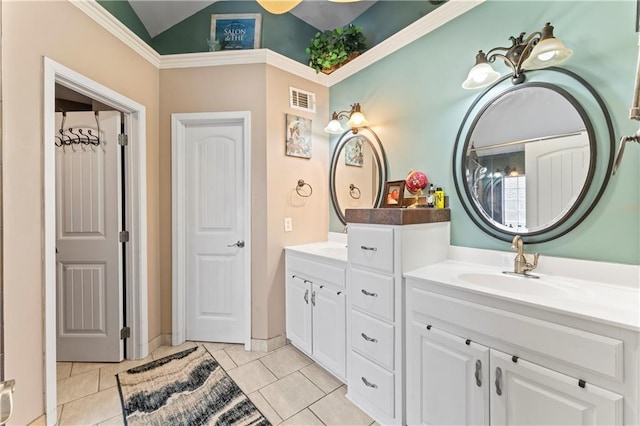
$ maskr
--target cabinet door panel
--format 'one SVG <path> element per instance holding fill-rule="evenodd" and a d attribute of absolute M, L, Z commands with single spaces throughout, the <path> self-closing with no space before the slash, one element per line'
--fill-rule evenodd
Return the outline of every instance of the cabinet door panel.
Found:
<path fill-rule="evenodd" d="M 312 348 L 312 344 L 311 323 L 312 319 L 311 310 L 311 283 L 288 272 L 286 279 L 286 332 L 287 336 L 295 346 L 308 354 L 311 354 Z"/>
<path fill-rule="evenodd" d="M 312 288 L 313 334 L 313 357 L 321 364 L 342 378 L 344 378 L 346 373 L 346 316 L 345 293 L 322 287 L 314 284 Z"/>
<path fill-rule="evenodd" d="M 426 325 L 415 321 L 409 325 L 407 344 L 407 424 L 440 425 L 489 425 L 489 348 L 466 340 L 454 335 L 433 328 L 427 329 Z"/>
<path fill-rule="evenodd" d="M 537 426 L 556 425 L 570 426 L 577 425 L 622 425 L 623 396 L 587 383 L 584 388 L 580 387 L 577 379 L 520 359 L 513 363 L 512 356 L 491 349 L 491 406 L 492 424 L 499 425 Z"/>

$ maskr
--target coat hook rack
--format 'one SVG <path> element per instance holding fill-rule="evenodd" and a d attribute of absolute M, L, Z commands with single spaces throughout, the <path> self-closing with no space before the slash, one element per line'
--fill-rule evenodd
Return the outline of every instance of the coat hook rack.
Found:
<path fill-rule="evenodd" d="M 94 114 L 97 126 L 97 135 L 93 134 L 92 129 L 86 128 L 64 128 L 67 116 L 66 112 L 62 112 L 63 117 L 61 125 L 57 132 L 58 133 L 55 137 L 55 145 L 58 147 L 74 145 L 82 145 L 99 146 L 101 142 L 100 135 L 101 134 L 99 119 L 99 112 L 95 110 Z"/>
<path fill-rule="evenodd" d="M 296 190 L 297 194 L 302 197 L 306 198 L 311 196 L 313 192 L 313 190 L 310 184 L 305 182 L 303 179 L 299 179 L 297 183 Z M 304 189 L 302 189 L 306 187 L 308 187 L 308 193 L 306 193 Z"/>
<path fill-rule="evenodd" d="M 349 195 L 354 199 L 360 199 L 361 195 L 361 192 L 359 188 L 353 184 L 350 184 L 349 189 L 350 190 Z"/>

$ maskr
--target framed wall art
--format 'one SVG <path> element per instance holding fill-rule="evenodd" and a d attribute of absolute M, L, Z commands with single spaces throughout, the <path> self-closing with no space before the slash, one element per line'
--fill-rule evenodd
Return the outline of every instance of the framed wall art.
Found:
<path fill-rule="evenodd" d="M 286 114 L 286 155 L 295 157 L 310 158 L 312 157 L 312 120 L 310 119 L 290 114 Z"/>
<path fill-rule="evenodd" d="M 363 167 L 363 156 L 364 158 L 363 149 L 364 145 L 361 137 L 357 136 L 348 141 L 345 145 L 345 165 L 352 166 Z"/>
<path fill-rule="evenodd" d="M 261 40 L 261 26 L 262 14 L 213 14 L 211 17 L 211 26 L 209 44 L 214 44 L 218 50 L 231 50 L 254 49 L 260 48 Z"/>
<path fill-rule="evenodd" d="M 398 181 L 390 181 L 386 182 L 383 195 L 383 200 L 382 207 L 402 207 L 404 198 L 405 180 L 400 180 Z"/>

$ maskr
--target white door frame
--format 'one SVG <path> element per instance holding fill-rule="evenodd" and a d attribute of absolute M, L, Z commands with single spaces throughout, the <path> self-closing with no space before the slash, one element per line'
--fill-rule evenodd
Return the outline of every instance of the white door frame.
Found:
<path fill-rule="evenodd" d="M 251 196 L 251 113 L 247 111 L 233 112 L 182 113 L 172 114 L 172 344 L 176 346 L 186 342 L 186 231 L 185 227 L 186 219 L 185 206 L 186 202 L 185 175 L 186 152 L 185 145 L 186 139 L 185 134 L 187 125 L 239 121 L 243 124 L 244 142 L 244 188 L 245 218 L 244 222 L 246 259 L 244 275 L 245 309 L 245 350 L 251 350 Z"/>
<path fill-rule="evenodd" d="M 55 83 L 60 84 L 126 114 L 129 139 L 125 168 L 126 176 L 127 227 L 130 233 L 130 240 L 125 261 L 127 266 L 126 289 L 127 299 L 125 307 L 132 337 L 127 341 L 127 355 L 133 359 L 142 359 L 148 355 L 147 234 L 146 177 L 146 111 L 144 106 L 44 56 L 43 141 L 43 182 L 44 220 L 43 269 L 45 288 L 44 308 L 45 312 L 45 409 L 47 425 L 54 425 L 57 420 L 56 357 L 56 268 L 55 247 L 56 243 L 55 172 Z"/>

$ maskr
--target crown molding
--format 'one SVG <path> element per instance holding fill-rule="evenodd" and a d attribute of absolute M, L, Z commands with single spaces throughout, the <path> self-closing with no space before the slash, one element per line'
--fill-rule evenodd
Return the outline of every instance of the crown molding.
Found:
<path fill-rule="evenodd" d="M 339 68 L 329 75 L 329 87 L 334 85 L 366 68 L 370 65 L 382 59 L 463 14 L 486 1 L 487 0 L 449 0 L 444 4 L 395 34 L 360 55 L 353 61 L 344 66 Z"/>
<path fill-rule="evenodd" d="M 487 0 L 450 0 L 402 30 L 362 54 L 355 60 L 339 68 L 329 75 L 318 73 L 306 65 L 266 48 L 260 49 L 164 55 L 159 54 L 94 0 L 68 0 L 75 6 L 159 69 L 166 69 L 234 65 L 264 63 L 327 87 L 331 87 L 400 49 L 486 1 Z"/>
<path fill-rule="evenodd" d="M 161 56 L 152 48 L 132 31 L 111 14 L 94 0 L 69 0 L 71 4 L 75 6 L 124 43 L 149 62 L 157 68 L 160 66 Z"/>
<path fill-rule="evenodd" d="M 159 68 L 166 69 L 203 67 L 250 64 L 267 64 L 278 68 L 295 75 L 320 84 L 324 86 L 328 86 L 328 76 L 324 74 L 318 74 L 310 67 L 271 50 L 265 48 L 258 49 L 223 51 L 168 55 L 163 55 L 161 58 Z"/>

